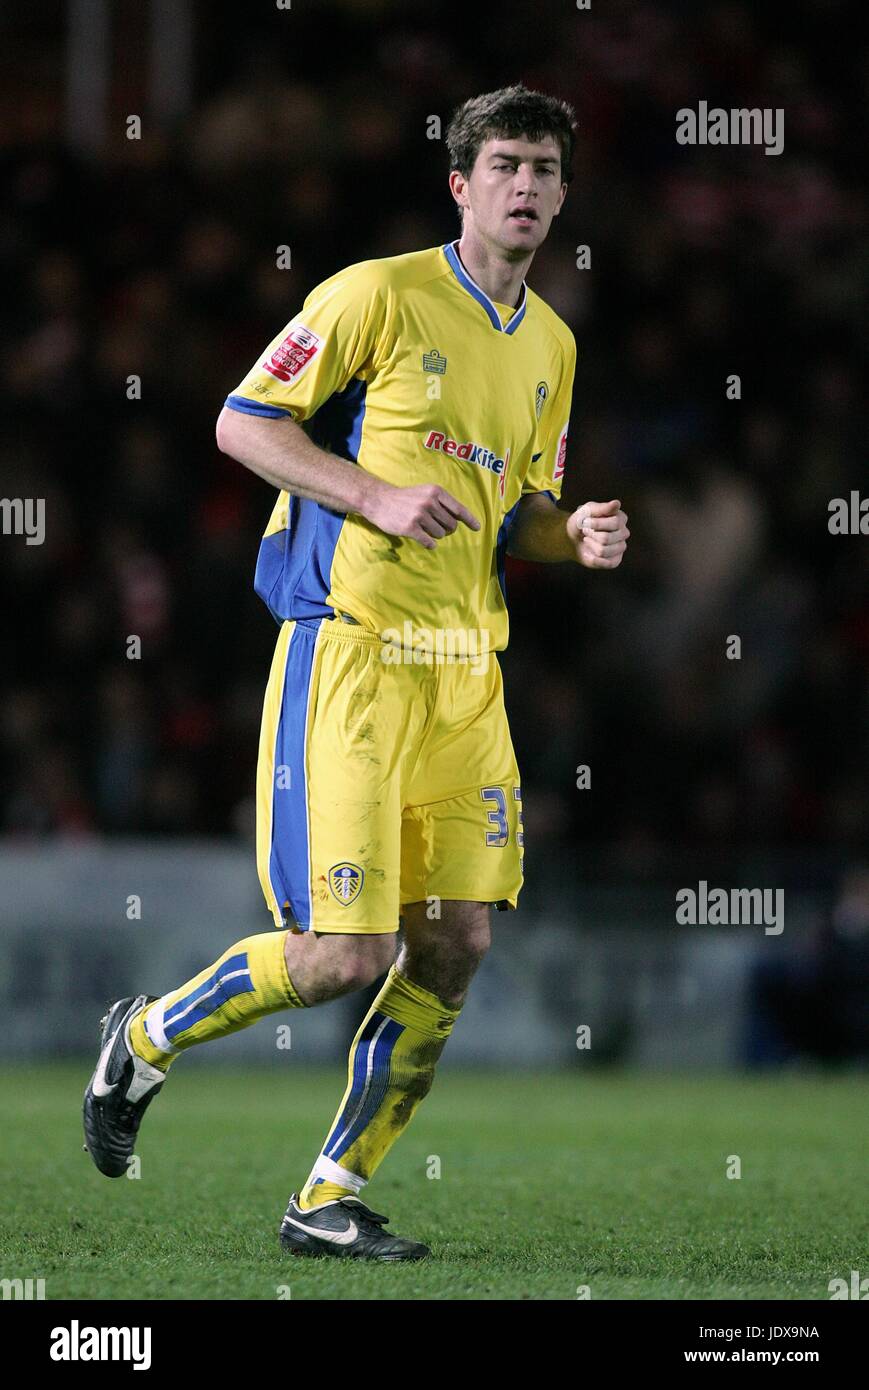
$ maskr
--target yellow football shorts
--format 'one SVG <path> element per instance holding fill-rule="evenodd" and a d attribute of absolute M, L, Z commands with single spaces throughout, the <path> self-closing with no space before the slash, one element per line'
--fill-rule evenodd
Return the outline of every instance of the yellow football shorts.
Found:
<path fill-rule="evenodd" d="M 480 653 L 477 660 L 431 656 L 421 663 L 409 649 L 385 644 L 377 633 L 338 618 L 286 621 L 281 626 L 265 697 L 257 773 L 257 864 L 265 899 L 279 928 L 293 918 L 300 929 L 337 933 L 386 933 L 398 929 L 401 905 L 435 898 L 489 902 L 514 908 L 523 882 L 520 779 L 504 709 L 501 671 L 495 653 Z"/>

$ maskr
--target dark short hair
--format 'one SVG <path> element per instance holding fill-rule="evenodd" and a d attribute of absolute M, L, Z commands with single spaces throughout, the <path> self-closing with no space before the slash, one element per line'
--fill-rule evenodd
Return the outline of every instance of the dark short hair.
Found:
<path fill-rule="evenodd" d="M 455 110 L 448 126 L 446 140 L 452 169 L 458 169 L 467 179 L 470 175 L 483 144 L 492 138 L 513 139 L 523 137 L 533 142 L 541 142 L 548 136 L 553 136 L 560 148 L 562 182 L 570 182 L 576 123 L 574 108 L 565 101 L 527 88 L 520 83 L 468 99 Z"/>

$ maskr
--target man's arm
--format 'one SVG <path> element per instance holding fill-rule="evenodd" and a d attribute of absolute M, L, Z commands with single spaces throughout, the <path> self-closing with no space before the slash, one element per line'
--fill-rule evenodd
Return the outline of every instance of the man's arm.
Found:
<path fill-rule="evenodd" d="M 572 513 L 560 509 L 543 493 L 533 493 L 520 499 L 508 543 L 508 554 L 521 559 L 538 562 L 574 561 L 588 568 L 615 568 L 620 564 L 630 533 L 627 527 L 627 518 L 618 499 L 604 503 L 587 502 Z"/>
<path fill-rule="evenodd" d="M 340 512 L 360 514 L 386 534 L 410 537 L 427 549 L 434 549 L 438 540 L 455 531 L 459 521 L 473 530 L 480 530 L 480 523 L 460 502 L 439 486 L 394 487 L 352 463 L 317 447 L 297 422 L 287 419 L 262 418 L 223 407 L 216 426 L 218 447 L 274 486 Z"/>

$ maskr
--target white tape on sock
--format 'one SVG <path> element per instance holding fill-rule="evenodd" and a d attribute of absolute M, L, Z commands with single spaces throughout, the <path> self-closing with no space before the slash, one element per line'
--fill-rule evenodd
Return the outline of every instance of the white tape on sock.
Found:
<path fill-rule="evenodd" d="M 319 1179 L 358 1192 L 366 1185 L 367 1180 L 347 1170 L 326 1156 L 321 1154 L 314 1166 L 308 1179 L 308 1185 L 312 1184 Z"/>

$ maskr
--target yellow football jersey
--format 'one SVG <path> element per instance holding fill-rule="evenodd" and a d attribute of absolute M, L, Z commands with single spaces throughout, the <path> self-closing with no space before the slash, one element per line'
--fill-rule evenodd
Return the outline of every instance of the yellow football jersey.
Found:
<path fill-rule="evenodd" d="M 575 365 L 575 340 L 568 326 L 524 283 L 517 307 L 494 304 L 464 269 L 456 243 L 349 266 L 319 285 L 226 402 L 231 409 L 271 418 L 286 416 L 305 425 L 315 443 L 396 486 L 438 483 L 464 504 L 482 524 L 477 533 L 462 524 L 431 551 L 411 539 L 387 536 L 358 514 L 345 514 L 282 491 L 261 543 L 254 586 L 279 622 L 348 614 L 367 629 L 414 646 L 431 647 L 433 632 L 476 631 L 490 651 L 504 648 L 509 634 L 502 565 L 519 498 L 538 491 L 560 498 Z"/>

